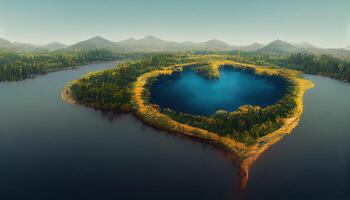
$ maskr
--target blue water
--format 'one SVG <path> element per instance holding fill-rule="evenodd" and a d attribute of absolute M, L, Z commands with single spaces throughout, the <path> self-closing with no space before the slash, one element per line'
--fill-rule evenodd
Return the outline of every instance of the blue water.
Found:
<path fill-rule="evenodd" d="M 284 81 L 278 78 L 273 78 L 265 76 L 257 76 L 247 72 L 235 70 L 231 68 L 220 68 L 220 79 L 208 79 L 192 70 L 186 70 L 182 72 L 173 73 L 172 75 L 160 77 L 151 87 L 151 102 L 159 105 L 163 108 L 169 108 L 178 112 L 188 113 L 198 115 L 203 115 L 208 116 L 214 114 L 217 110 L 221 109 L 229 111 L 233 111 L 243 105 L 257 105 L 264 107 L 275 103 L 282 97 L 285 91 L 285 85 Z"/>
<path fill-rule="evenodd" d="M 242 194 L 238 191 L 240 178 L 237 168 L 228 154 L 209 144 L 171 134 L 148 127 L 130 114 L 118 114 L 104 113 L 79 105 L 70 105 L 61 100 L 60 92 L 69 81 L 80 77 L 88 72 L 112 67 L 116 63 L 98 63 L 71 70 L 57 72 L 23 81 L 0 84 L 0 200 L 7 200 L 137 200 L 141 199 L 164 200 L 228 200 L 241 199 Z M 293 132 L 271 147 L 254 163 L 250 171 L 248 185 L 243 195 L 245 200 L 267 199 L 272 200 L 341 200 L 350 199 L 350 122 L 350 84 L 323 77 L 305 76 L 315 84 L 314 88 L 306 92 L 304 99 L 304 111 L 299 125 Z"/>

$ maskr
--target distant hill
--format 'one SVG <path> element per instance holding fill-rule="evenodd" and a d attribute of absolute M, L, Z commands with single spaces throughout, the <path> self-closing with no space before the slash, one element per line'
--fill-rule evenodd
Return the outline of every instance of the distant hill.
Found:
<path fill-rule="evenodd" d="M 245 46 L 240 46 L 236 49 L 239 49 L 243 51 L 248 51 L 248 52 L 252 51 L 256 51 L 262 48 L 263 46 L 264 48 L 264 45 L 259 43 L 255 43 Z"/>
<path fill-rule="evenodd" d="M 50 51 L 54 51 L 60 49 L 66 48 L 67 46 L 67 45 L 57 42 L 53 42 L 42 46 L 45 50 L 46 49 Z"/>
<path fill-rule="evenodd" d="M 293 53 L 309 53 L 318 55 L 322 55 L 325 54 L 344 59 L 350 59 L 350 51 L 348 50 L 342 49 L 320 48 L 315 46 L 315 45 L 305 42 L 295 44 L 291 44 L 284 41 L 278 40 L 276 40 L 271 42 L 265 46 L 261 48 L 254 52 L 265 54 L 272 54 L 283 55 Z"/>
<path fill-rule="evenodd" d="M 128 39 L 120 41 L 121 42 L 115 42 L 118 44 L 125 47 L 131 47 L 137 44 L 138 40 L 134 38 L 128 38 Z"/>
<path fill-rule="evenodd" d="M 276 40 L 271 42 L 265 46 L 257 50 L 258 53 L 264 53 L 275 54 L 279 54 L 294 53 L 303 51 L 302 49 L 292 45 L 292 44 L 285 42 L 281 40 Z"/>
<path fill-rule="evenodd" d="M 38 45 L 26 43 L 18 42 L 11 42 L 7 40 L 0 38 L 0 50 L 20 51 L 47 51 L 47 50 L 51 51 L 64 48 L 66 47 L 66 45 L 56 42 L 51 43 L 44 45 Z"/>
<path fill-rule="evenodd" d="M 318 54 L 325 54 L 334 56 L 334 57 L 350 59 L 350 50 L 338 49 L 325 49 L 319 48 L 317 49 L 311 50 L 311 53 Z"/>
<path fill-rule="evenodd" d="M 167 41 L 150 35 L 140 39 L 131 38 L 117 42 L 111 41 L 100 36 L 97 36 L 77 43 L 70 46 L 65 45 L 57 42 L 53 42 L 45 45 L 39 45 L 17 42 L 11 42 L 0 37 L 0 50 L 23 51 L 54 51 L 60 49 L 74 50 L 103 48 L 108 49 L 122 51 L 144 51 L 148 52 L 171 51 L 194 50 L 204 50 L 223 51 L 238 50 L 261 54 L 284 55 L 301 52 L 306 53 L 310 53 L 318 55 L 325 54 L 331 55 L 343 59 L 350 59 L 350 47 L 335 49 L 320 48 L 307 42 L 296 43 L 292 44 L 281 40 L 275 40 L 265 45 L 258 43 L 254 43 L 244 46 L 235 46 L 228 44 L 223 41 L 216 39 L 209 40 L 204 42 L 190 42 L 192 41 L 181 42 Z"/>
<path fill-rule="evenodd" d="M 66 45 L 55 42 L 45 45 L 37 45 L 22 43 L 12 43 L 6 40 L 2 39 L 0 43 L 0 49 L 8 49 L 18 51 L 46 50 L 50 51 L 64 48 L 69 50 L 90 49 L 102 48 L 115 50 L 126 51 L 167 51 L 190 50 L 230 50 L 234 49 L 234 47 L 220 40 L 216 39 L 211 40 L 204 42 L 194 43 L 196 42 L 178 42 L 166 41 L 158 38 L 154 36 L 147 36 L 141 39 L 137 39 L 131 38 L 118 42 L 114 42 L 104 38 L 100 36 L 96 36 L 87 40 L 82 41 L 67 47 Z"/>
<path fill-rule="evenodd" d="M 116 43 L 120 48 L 128 50 L 132 50 L 137 51 L 137 50 L 144 51 L 166 51 L 187 50 L 199 49 L 204 50 L 232 50 L 233 48 L 234 47 L 222 41 L 215 39 L 204 42 L 197 43 L 193 42 L 178 42 L 166 41 L 158 38 L 154 36 L 147 36 L 143 38 L 138 40 L 133 38 L 131 38 Z"/>
<path fill-rule="evenodd" d="M 0 39 L 0 49 L 7 49 L 11 48 L 11 44 L 13 44 L 11 42 L 5 39 L 1 38 Z"/>
<path fill-rule="evenodd" d="M 4 50 L 19 51 L 35 51 L 39 49 L 41 48 L 37 45 L 30 44 L 26 43 L 14 42 L 13 43 L 7 40 L 0 38 L 0 50 Z"/>
<path fill-rule="evenodd" d="M 27 43 L 15 42 L 13 42 L 11 47 L 13 47 L 11 48 L 17 51 L 33 51 L 44 50 L 41 46 Z"/>
<path fill-rule="evenodd" d="M 122 49 L 123 49 L 131 51 L 159 51 L 174 50 L 178 48 L 178 43 L 174 42 L 169 42 L 158 38 L 153 36 L 147 36 L 139 40 L 132 38 L 115 43 Z"/>
<path fill-rule="evenodd" d="M 302 43 L 297 43 L 293 44 L 295 47 L 302 48 L 310 49 L 319 48 L 314 45 L 310 43 L 306 42 L 300 42 Z"/>
<path fill-rule="evenodd" d="M 12 43 L 11 42 L 5 39 L 1 38 L 0 39 L 0 46 L 8 45 Z"/>
<path fill-rule="evenodd" d="M 199 43 L 194 43 L 194 44 L 193 48 L 196 49 L 215 50 L 230 50 L 234 49 L 234 47 L 220 40 L 216 39 L 213 39 L 208 41 Z"/>
<path fill-rule="evenodd" d="M 90 38 L 90 39 L 79 42 L 68 47 L 66 48 L 71 50 L 86 49 L 93 49 L 100 48 L 113 49 L 117 48 L 117 47 L 116 43 L 106 39 L 99 36 L 95 36 L 97 37 Z"/>

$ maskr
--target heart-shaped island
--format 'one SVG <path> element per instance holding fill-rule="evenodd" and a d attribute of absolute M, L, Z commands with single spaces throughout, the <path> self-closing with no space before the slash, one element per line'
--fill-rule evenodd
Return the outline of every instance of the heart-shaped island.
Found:
<path fill-rule="evenodd" d="M 260 66 L 235 61 L 228 56 L 216 55 L 168 54 L 161 54 L 157 56 L 151 56 L 139 61 L 132 61 L 109 70 L 91 73 L 68 84 L 62 93 L 62 98 L 68 102 L 81 104 L 110 111 L 132 112 L 147 124 L 169 132 L 188 135 L 221 146 L 234 153 L 238 161 L 242 176 L 241 187 L 247 184 L 249 167 L 268 147 L 277 142 L 296 127 L 300 119 L 303 108 L 302 100 L 305 91 L 313 86 L 312 82 L 301 78 L 300 72 L 283 68 Z"/>

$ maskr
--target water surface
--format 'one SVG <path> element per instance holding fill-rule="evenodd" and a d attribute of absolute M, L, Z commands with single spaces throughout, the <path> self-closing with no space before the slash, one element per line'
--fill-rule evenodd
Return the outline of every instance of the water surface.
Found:
<path fill-rule="evenodd" d="M 61 100 L 60 93 L 64 86 L 70 81 L 77 78 L 90 71 L 112 67 L 115 63 L 102 63 L 85 66 L 78 69 L 52 73 L 29 80 L 0 84 L 0 200 L 79 200 L 154 199 L 226 199 L 234 196 L 236 192 L 238 175 L 232 161 L 221 151 L 207 144 L 200 143 L 159 131 L 144 125 L 131 114 L 123 114 L 119 115 L 105 114 L 83 106 L 67 104 Z"/>
<path fill-rule="evenodd" d="M 161 76 L 151 87 L 151 102 L 159 105 L 163 108 L 169 108 L 178 112 L 209 116 L 213 114 L 219 109 L 223 110 L 232 111 L 243 105 L 257 105 L 263 107 L 276 103 L 283 95 L 285 91 L 285 84 L 283 80 L 266 76 L 259 76 L 246 72 L 235 70 L 231 68 L 220 68 L 220 79 L 208 79 L 192 70 L 185 70 L 181 72 L 176 72 L 167 76 Z"/>
<path fill-rule="evenodd" d="M 102 63 L 85 66 L 74 70 L 57 72 L 20 82 L 0 83 L 0 199 L 9 200 L 78 200 L 153 199 L 157 200 L 172 199 L 187 199 L 230 200 L 237 199 L 240 195 L 238 190 L 239 176 L 232 160 L 222 151 L 210 145 L 156 130 L 144 125 L 130 114 L 115 115 L 102 113 L 82 106 L 67 104 L 60 99 L 60 92 L 66 83 L 90 71 L 112 67 L 114 63 Z M 315 83 L 315 88 L 307 92 L 304 100 L 305 108 L 300 124 L 292 133 L 266 151 L 252 167 L 245 195 L 246 199 L 333 199 L 349 199 L 350 195 L 350 120 L 350 85 L 330 79 L 317 76 L 305 76 Z"/>

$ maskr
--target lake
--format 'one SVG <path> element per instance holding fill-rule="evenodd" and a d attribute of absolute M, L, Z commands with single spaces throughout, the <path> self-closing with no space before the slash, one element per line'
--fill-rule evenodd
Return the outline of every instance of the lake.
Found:
<path fill-rule="evenodd" d="M 193 70 L 185 70 L 181 72 L 176 72 L 167 76 L 160 76 L 157 81 L 153 83 L 150 89 L 151 93 L 151 102 L 156 104 L 163 108 L 169 108 L 175 111 L 197 115 L 203 115 L 208 116 L 213 114 L 218 110 L 234 111 L 239 107 L 243 105 L 257 105 L 263 107 L 276 103 L 282 97 L 285 92 L 285 82 L 280 79 L 273 78 L 266 76 L 260 76 L 226 67 L 220 69 L 220 79 L 209 79 L 202 76 Z"/>
<path fill-rule="evenodd" d="M 130 114 L 118 114 L 104 113 L 83 106 L 67 104 L 60 99 L 60 92 L 68 82 L 79 77 L 88 72 L 112 67 L 116 62 L 108 62 L 84 66 L 77 69 L 57 72 L 20 82 L 0 83 L 0 199 L 9 200 L 82 200 L 149 199 L 210 199 L 215 200 L 238 199 L 242 194 L 248 199 L 349 199 L 350 195 L 350 136 L 349 132 L 350 128 L 350 85 L 334 80 L 317 76 L 305 76 L 315 83 L 315 87 L 307 92 L 305 98 L 305 110 L 300 124 L 292 133 L 266 151 L 252 167 L 247 187 L 244 194 L 239 192 L 239 176 L 236 167 L 227 152 L 208 144 L 156 130 L 145 125 Z"/>

